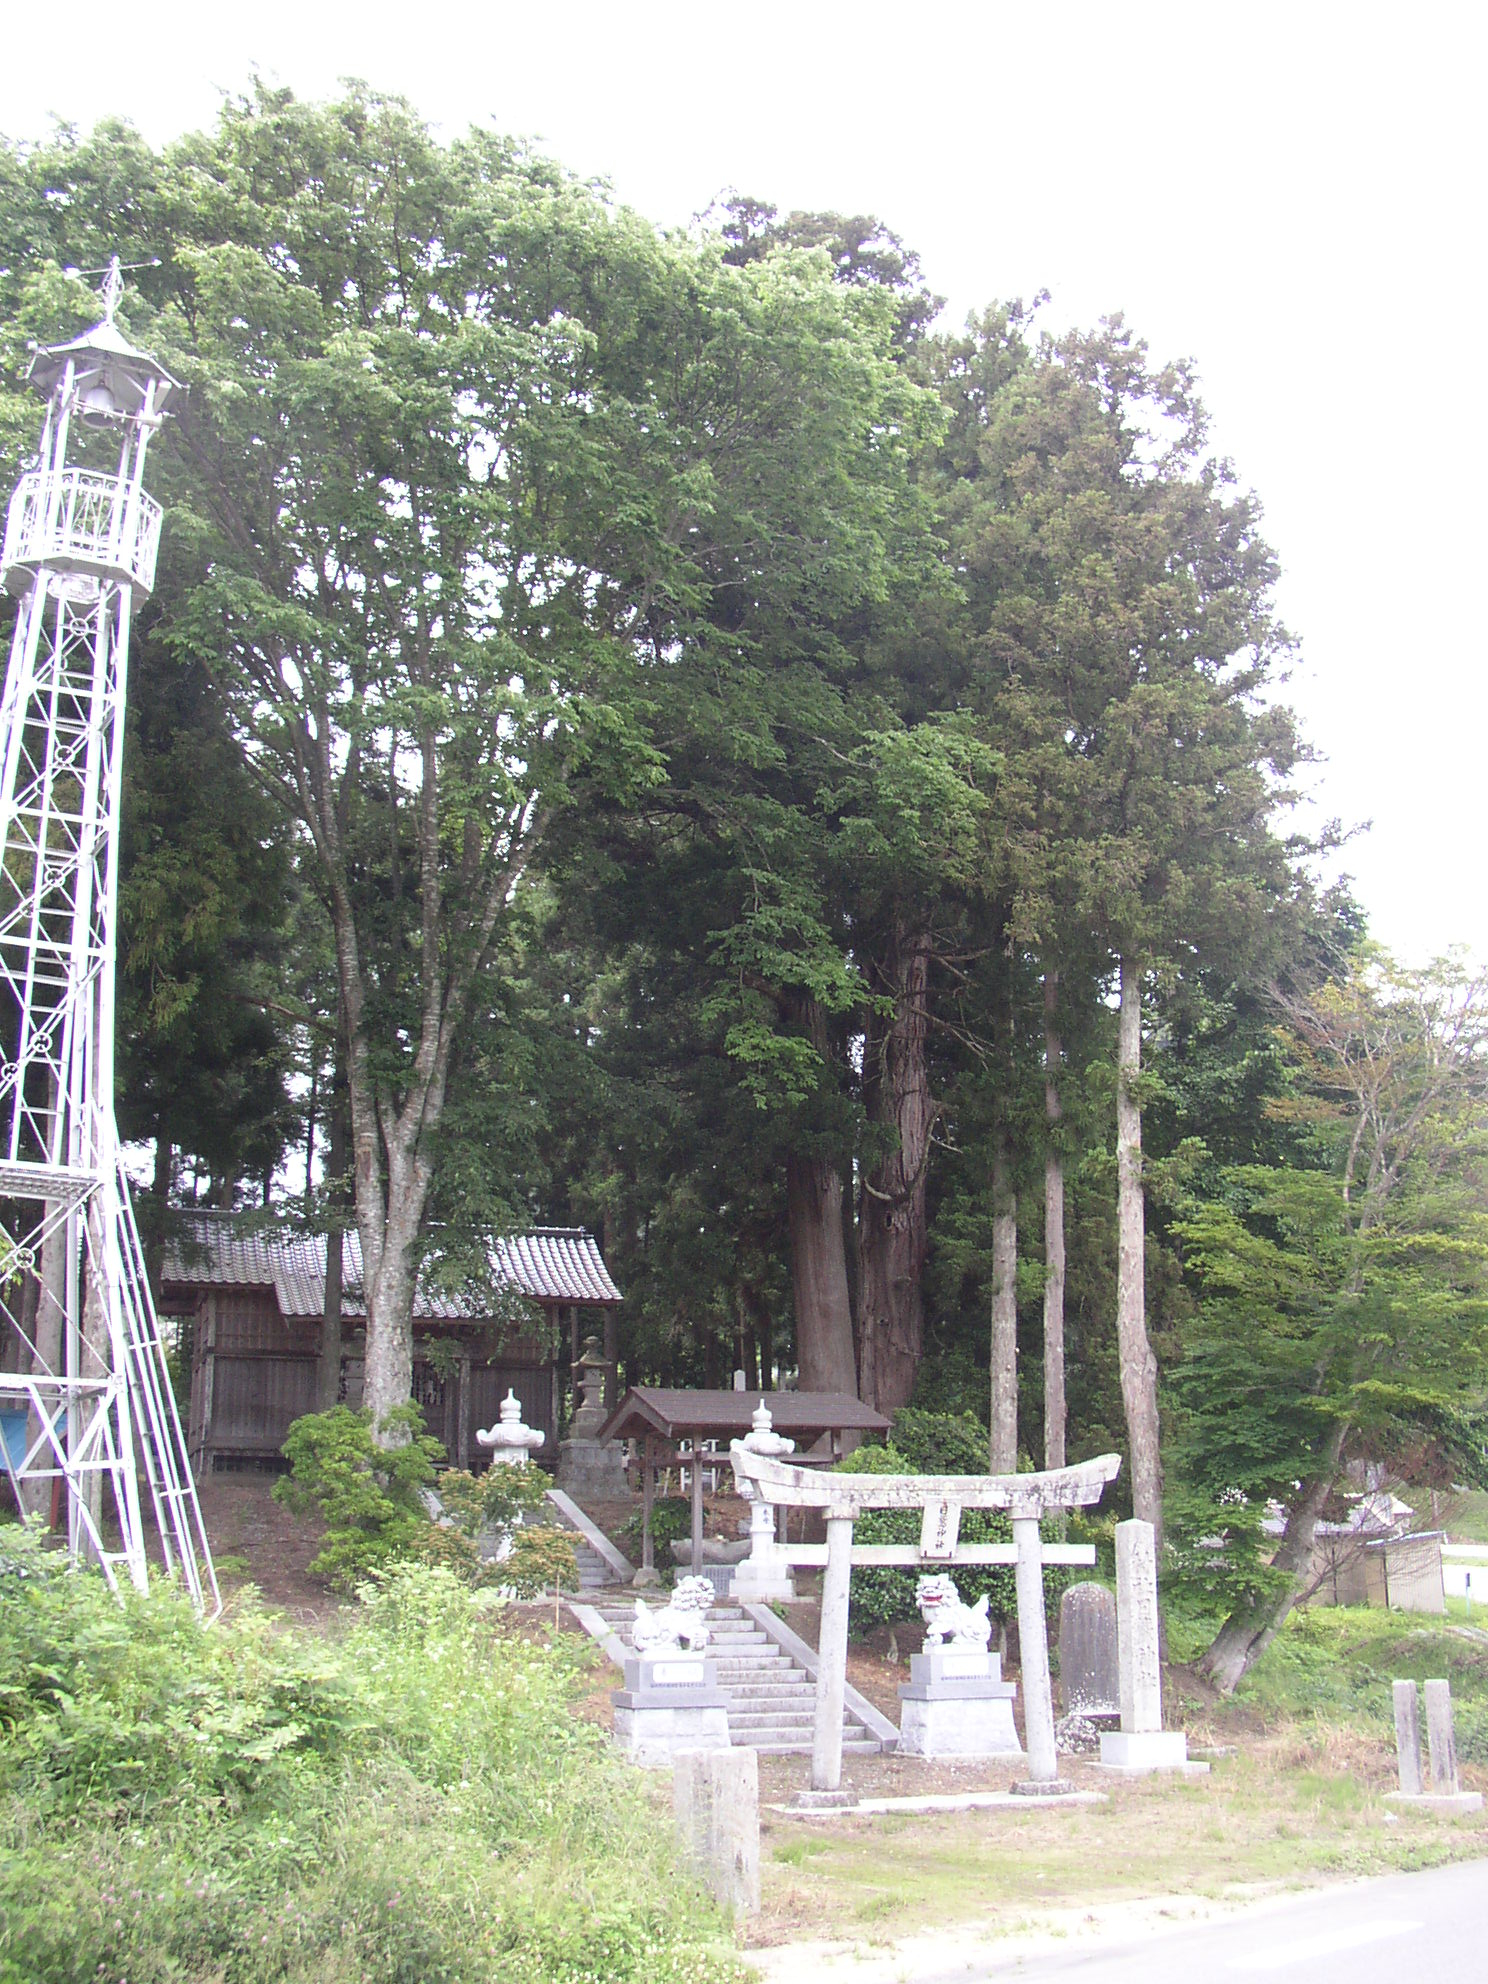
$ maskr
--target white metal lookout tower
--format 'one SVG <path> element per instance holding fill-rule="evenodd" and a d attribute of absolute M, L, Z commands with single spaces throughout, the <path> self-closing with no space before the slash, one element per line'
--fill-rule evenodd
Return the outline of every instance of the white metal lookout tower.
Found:
<path fill-rule="evenodd" d="M 114 1113 L 115 941 L 126 670 L 132 606 L 152 589 L 163 512 L 142 488 L 146 447 L 178 385 L 151 356 L 134 348 L 113 321 L 123 283 L 116 257 L 105 281 L 103 320 L 72 342 L 36 351 L 29 376 L 47 398 L 39 451 L 11 498 L 0 559 L 0 583 L 21 597 L 0 710 L 0 1418 L 2 1470 L 23 1509 L 66 1518 L 70 1553 L 90 1555 L 117 1589 L 121 1569 L 138 1589 L 146 1584 L 146 1507 L 152 1511 L 166 1566 L 183 1580 L 199 1610 L 220 1610 L 216 1581 L 170 1384 L 118 1144 Z"/>

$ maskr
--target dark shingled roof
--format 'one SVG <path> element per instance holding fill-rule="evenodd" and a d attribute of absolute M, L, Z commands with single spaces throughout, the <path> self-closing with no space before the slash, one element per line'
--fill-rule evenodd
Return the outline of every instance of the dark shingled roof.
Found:
<path fill-rule="evenodd" d="M 743 1437 L 751 1430 L 755 1412 L 762 1398 L 771 1413 L 774 1431 L 786 1436 L 817 1437 L 832 1431 L 887 1431 L 890 1420 L 848 1394 L 777 1391 L 689 1390 L 642 1386 L 632 1388 L 617 1406 L 599 1435 L 602 1440 L 638 1437 L 650 1432 L 672 1438 L 693 1432 L 704 1438 Z"/>
<path fill-rule="evenodd" d="M 272 1286 L 282 1315 L 313 1318 L 324 1312 L 326 1237 L 242 1231 L 230 1213 L 199 1211 L 187 1216 L 184 1233 L 168 1245 L 162 1279 L 179 1286 Z M 604 1264 L 593 1236 L 584 1229 L 545 1228 L 496 1241 L 493 1269 L 497 1281 L 538 1302 L 611 1306 L 622 1299 Z M 452 1321 L 479 1320 L 483 1313 L 476 1303 L 457 1295 L 420 1288 L 415 1299 L 415 1317 Z M 364 1315 L 360 1237 L 354 1228 L 343 1236 L 343 1313 L 350 1318 Z"/>

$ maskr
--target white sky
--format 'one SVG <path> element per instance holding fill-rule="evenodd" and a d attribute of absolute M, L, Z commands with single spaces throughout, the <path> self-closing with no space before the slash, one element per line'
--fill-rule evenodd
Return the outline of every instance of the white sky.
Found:
<path fill-rule="evenodd" d="M 187 6 L 164 0 L 134 11 L 77 0 L 57 15 L 33 6 L 6 28 L 0 126 L 12 138 L 44 134 L 50 112 L 84 125 L 109 112 L 129 117 L 155 142 L 206 121 L 255 66 L 307 97 L 328 94 L 347 73 L 402 94 L 447 133 L 479 120 L 540 138 L 571 169 L 608 176 L 620 196 L 662 224 L 683 222 L 729 185 L 781 206 L 876 212 L 915 249 L 956 318 L 989 299 L 1051 289 L 1055 323 L 1122 310 L 1160 356 L 1197 360 L 1217 444 L 1261 496 L 1284 573 L 1280 604 L 1304 651 L 1291 695 L 1327 764 L 1314 778 L 1323 812 L 1374 825 L 1346 856 L 1378 935 L 1413 960 L 1462 942 L 1488 959 L 1488 903 L 1477 848 L 1485 787 L 1485 620 L 1478 608 L 1484 516 L 1484 8 L 1470 5 L 1164 4 L 963 5 L 885 9 L 828 4 L 531 6 L 423 4 Z"/>

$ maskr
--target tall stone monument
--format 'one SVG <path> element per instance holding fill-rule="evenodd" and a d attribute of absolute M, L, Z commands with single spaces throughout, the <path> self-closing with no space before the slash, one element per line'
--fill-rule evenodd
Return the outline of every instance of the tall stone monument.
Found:
<path fill-rule="evenodd" d="M 1185 1733 L 1162 1728 L 1160 1645 L 1154 1527 L 1150 1523 L 1135 1519 L 1116 1525 L 1117 1603 L 1121 1730 L 1101 1733 L 1101 1762 L 1109 1767 L 1138 1772 L 1166 1769 L 1207 1770 L 1207 1765 L 1189 1765 Z"/>
<path fill-rule="evenodd" d="M 616 1442 L 599 1440 L 599 1433 L 605 1422 L 604 1389 L 606 1366 L 597 1336 L 586 1337 L 575 1373 L 575 1383 L 579 1398 L 567 1438 L 560 1442 L 556 1486 L 578 1499 L 621 1500 L 629 1495 L 623 1448 Z"/>

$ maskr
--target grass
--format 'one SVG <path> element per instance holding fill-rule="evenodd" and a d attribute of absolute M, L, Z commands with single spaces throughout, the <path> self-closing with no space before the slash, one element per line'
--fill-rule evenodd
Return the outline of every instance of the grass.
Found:
<path fill-rule="evenodd" d="M 1215 1899 L 1379 1872 L 1424 1867 L 1488 1853 L 1488 1825 L 1479 1818 L 1429 1821 L 1388 1817 L 1382 1794 L 1389 1781 L 1377 1752 L 1368 1754 L 1369 1781 L 1353 1775 L 1360 1759 L 1319 1728 L 1307 1740 L 1293 1735 L 1217 1765 L 1209 1779 L 1102 1780 L 1109 1802 L 1088 1806 L 932 1814 L 897 1822 L 871 1817 L 816 1822 L 774 1817 L 766 1822 L 765 1912 L 754 1934 L 762 1942 L 808 1937 L 897 1937 L 943 1924 L 978 1922 L 1006 1929 L 1026 1919 L 1030 1907 L 1049 1910 L 1178 1893 Z"/>
<path fill-rule="evenodd" d="M 766 1817 L 764 1914 L 754 1933 L 761 1942 L 821 1937 L 883 1943 L 940 1924 L 987 1924 L 998 1934 L 1026 1923 L 1029 1913 L 1180 1894 L 1218 1899 L 1488 1855 L 1488 1817 L 1398 1816 L 1383 1800 L 1395 1782 L 1390 1682 L 1396 1678 L 1451 1678 L 1460 1755 L 1468 1765 L 1488 1766 L 1488 1643 L 1447 1620 L 1369 1610 L 1321 1609 L 1295 1614 L 1229 1704 L 1202 1695 L 1180 1670 L 1169 1676 L 1169 1707 L 1195 1740 L 1239 1746 L 1204 1778 L 1115 1779 L 1088 1767 L 1073 1767 L 1081 1786 L 1107 1794 L 1099 1805 L 809 1821 Z M 1173 1641 L 1196 1649 L 1203 1637 L 1201 1622 L 1174 1621 Z"/>
<path fill-rule="evenodd" d="M 248 1603 L 208 1633 L 170 1590 L 116 1604 L 96 1577 L 12 1553 L 0 1566 L 0 1984 L 412 1984 L 735 1984 L 741 1974 L 713 1909 L 677 1869 L 669 1822 L 660 1824 L 648 1787 L 609 1752 L 603 1731 L 583 1712 L 592 1681 L 590 1654 L 548 1639 L 528 1614 L 525 1634 L 441 1568 L 404 1566 L 369 1592 L 334 1644 L 291 1632 Z"/>
<path fill-rule="evenodd" d="M 1236 1705 L 1261 1715 L 1268 1726 L 1313 1722 L 1346 1726 L 1386 1741 L 1394 1725 L 1390 1683 L 1397 1679 L 1446 1678 L 1451 1682 L 1459 1757 L 1464 1761 L 1488 1766 L 1488 1635 L 1465 1629 L 1465 1607 L 1452 1607 L 1445 1619 L 1364 1608 L 1313 1608 L 1295 1613 L 1235 1694 Z"/>
<path fill-rule="evenodd" d="M 1452 1541 L 1488 1543 L 1488 1492 L 1472 1490 L 1455 1495 L 1443 1509 L 1440 1524 Z"/>

